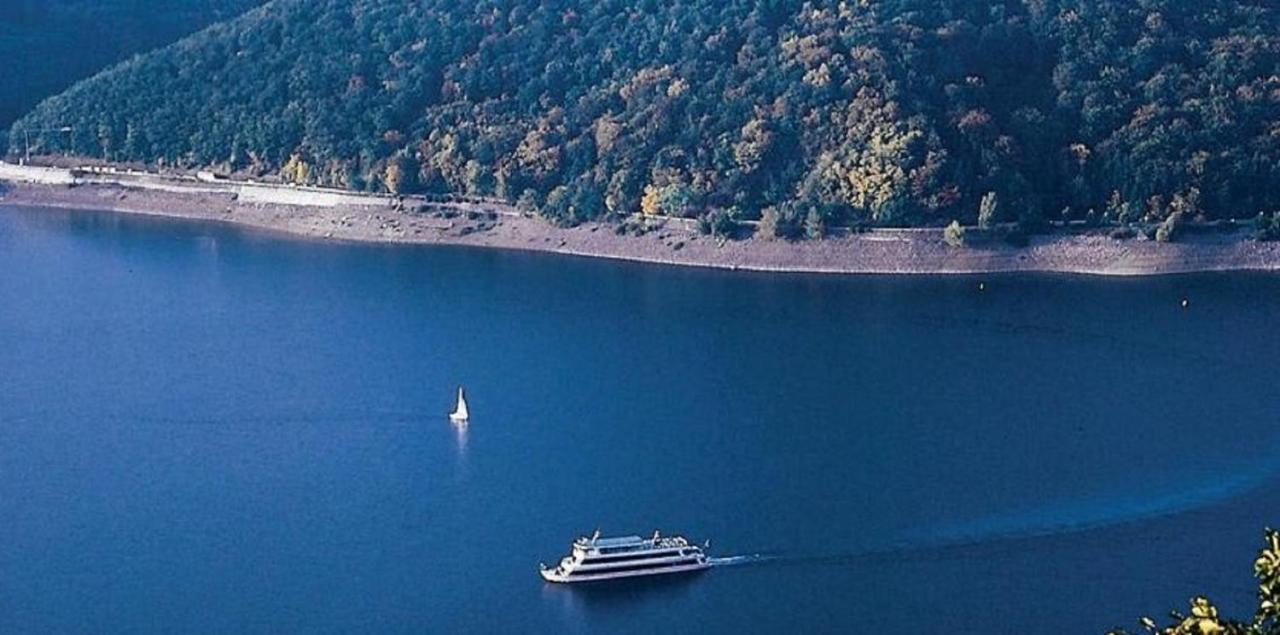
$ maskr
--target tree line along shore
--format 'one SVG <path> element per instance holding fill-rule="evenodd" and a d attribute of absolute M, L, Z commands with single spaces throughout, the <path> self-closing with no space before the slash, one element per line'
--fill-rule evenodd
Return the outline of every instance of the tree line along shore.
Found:
<path fill-rule="evenodd" d="M 949 229 L 876 229 L 833 227 L 821 234 L 767 235 L 761 223 L 725 231 L 696 220 L 652 216 L 584 222 L 568 228 L 496 200 L 362 195 L 339 191 L 188 175 L 163 175 L 102 166 L 89 170 L 0 164 L 0 182 L 6 182 L 0 203 L 9 207 L 82 209 L 222 222 L 314 239 L 411 244 L 443 244 L 526 250 L 677 265 L 761 271 L 884 274 L 945 274 L 1052 271 L 1105 275 L 1140 275 L 1211 271 L 1280 269 L 1280 242 L 1260 241 L 1253 223 L 1190 224 L 1181 228 L 1177 242 L 1160 242 L 1158 224 L 1118 237 L 1113 230 L 1074 224 L 1022 236 L 1015 225 L 966 226 L 960 242 Z"/>
<path fill-rule="evenodd" d="M 290 0 L 274 2 L 157 51 L 136 57 L 45 101 L 12 127 L 9 149 L 20 152 L 30 132 L 37 150 L 63 152 L 369 192 L 489 196 L 538 212 L 560 226 L 637 216 L 687 217 L 720 229 L 758 222 L 767 234 L 822 233 L 824 227 L 920 227 L 1016 225 L 1027 235 L 1055 222 L 1114 227 L 1119 232 L 1153 230 L 1172 240 L 1185 223 L 1244 222 L 1280 211 L 1280 133 L 1280 13 L 1269 3 L 1246 0 L 1215 2 L 1052 0 L 1033 2 L 918 0 L 828 4 L 781 0 L 582 1 Z"/>

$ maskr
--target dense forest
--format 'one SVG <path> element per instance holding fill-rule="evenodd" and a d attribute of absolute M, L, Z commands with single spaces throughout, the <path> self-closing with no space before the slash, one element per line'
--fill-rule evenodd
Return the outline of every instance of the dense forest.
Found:
<path fill-rule="evenodd" d="M 1123 222 L 1249 217 L 1280 208 L 1280 15 L 1269 0 L 864 0 L 841 2 L 772 0 L 274 0 L 265 7 L 113 68 L 40 105 L 12 130 L 74 127 L 74 135 L 41 138 L 44 150 L 280 177 L 285 180 L 375 191 L 461 193 L 505 198 L 565 223 L 638 212 L 710 218 L 765 218 L 768 224 L 795 227 L 839 223 L 897 226 L 1071 220 Z"/>
<path fill-rule="evenodd" d="M 213 22 L 231 18 L 264 1 L 260 0 L 166 0 L 161 11 L 154 0 L 4 0 L 0 5 L 0 59 L 4 59 L 4 71 L 0 73 L 0 128 L 6 129 L 19 117 L 45 98 L 59 93 L 74 83 L 134 54 L 171 43 Z"/>

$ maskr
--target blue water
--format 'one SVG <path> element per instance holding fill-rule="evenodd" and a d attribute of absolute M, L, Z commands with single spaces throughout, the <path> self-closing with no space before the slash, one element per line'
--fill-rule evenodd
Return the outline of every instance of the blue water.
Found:
<path fill-rule="evenodd" d="M 1280 354 L 1280 276 L 1229 274 L 1120 280 L 1057 276 L 923 278 L 780 276 L 693 270 L 481 250 L 318 244 L 209 225 L 87 213 L 0 208 L 0 632 L 668 632 L 1097 633 L 1208 593 L 1229 611 L 1249 613 L 1251 560 L 1264 526 L 1280 522 L 1280 448 L 1275 371 Z M 658 527 L 708 540 L 724 564 L 698 577 L 591 588 L 548 587 L 537 577 L 537 562 L 557 560 L 573 537 L 600 527 L 607 533 L 647 533 Z M 468 386 L 475 420 L 459 435 L 445 419 L 459 383 Z"/>

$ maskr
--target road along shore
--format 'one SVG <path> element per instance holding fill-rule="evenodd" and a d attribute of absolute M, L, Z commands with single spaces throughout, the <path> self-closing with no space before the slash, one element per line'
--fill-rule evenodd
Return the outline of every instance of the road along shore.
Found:
<path fill-rule="evenodd" d="M 861 274 L 967 274 L 1009 272 L 1057 272 L 1102 275 L 1153 275 L 1205 271 L 1280 270 L 1280 243 L 1254 242 L 1245 230 L 1185 235 L 1176 243 L 1160 243 L 1140 237 L 1121 241 L 1099 232 L 1061 233 L 1033 237 L 1026 247 L 1014 247 L 995 241 L 959 248 L 946 244 L 940 230 L 880 230 L 816 240 L 790 241 L 753 239 L 727 240 L 698 234 L 688 221 L 654 219 L 644 235 L 620 234 L 616 225 L 597 222 L 564 229 L 495 201 L 472 200 L 440 202 L 277 185 L 163 176 L 145 173 L 98 170 L 90 172 L 0 164 L 0 205 L 36 214 L 40 208 L 59 208 L 221 222 L 312 239 L 427 245 L 445 244 L 521 250 L 666 264 L 756 271 Z"/>

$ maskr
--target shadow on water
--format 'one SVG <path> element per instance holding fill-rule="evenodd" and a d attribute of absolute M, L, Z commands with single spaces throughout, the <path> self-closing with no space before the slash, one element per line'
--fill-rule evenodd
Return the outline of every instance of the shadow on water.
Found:
<path fill-rule="evenodd" d="M 697 580 L 705 575 L 705 571 L 690 572 L 650 577 L 580 583 L 570 585 L 545 583 L 542 596 L 548 601 L 558 601 L 567 613 L 600 612 L 609 612 L 642 602 L 654 601 L 668 603 L 689 594 Z"/>

